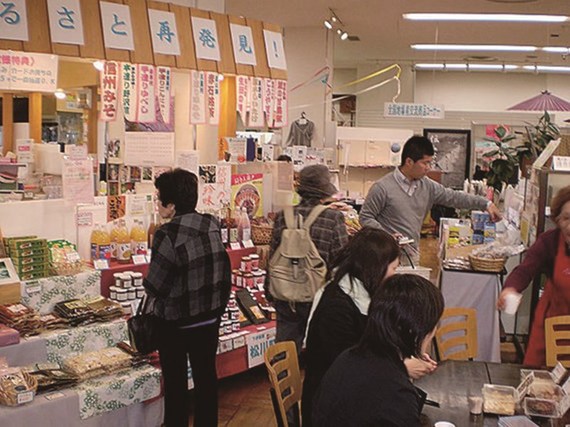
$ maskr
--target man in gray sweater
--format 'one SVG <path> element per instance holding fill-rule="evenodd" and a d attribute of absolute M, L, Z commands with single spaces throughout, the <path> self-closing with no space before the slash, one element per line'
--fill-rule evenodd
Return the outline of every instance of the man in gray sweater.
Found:
<path fill-rule="evenodd" d="M 487 210 L 493 221 L 501 220 L 501 215 L 497 207 L 490 201 L 483 197 L 473 195 L 447 188 L 425 176 L 430 170 L 434 154 L 433 144 L 424 136 L 413 136 L 406 142 L 402 152 L 401 165 L 393 171 L 376 182 L 370 189 L 360 213 L 360 221 L 363 226 L 380 228 L 397 236 L 401 235 L 413 239 L 412 245 L 417 249 L 419 245 L 421 226 L 425 217 L 434 204 L 457 208 Z"/>

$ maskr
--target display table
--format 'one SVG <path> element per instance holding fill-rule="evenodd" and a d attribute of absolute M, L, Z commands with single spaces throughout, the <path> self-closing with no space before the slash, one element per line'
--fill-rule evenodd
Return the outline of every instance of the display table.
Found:
<path fill-rule="evenodd" d="M 444 297 L 446 308 L 457 307 L 474 308 L 477 312 L 478 356 L 474 359 L 479 361 L 500 362 L 500 337 L 499 314 L 496 308 L 497 295 L 500 284 L 500 276 L 495 273 L 488 273 L 465 271 L 453 271 L 442 269 L 441 274 L 441 290 Z"/>

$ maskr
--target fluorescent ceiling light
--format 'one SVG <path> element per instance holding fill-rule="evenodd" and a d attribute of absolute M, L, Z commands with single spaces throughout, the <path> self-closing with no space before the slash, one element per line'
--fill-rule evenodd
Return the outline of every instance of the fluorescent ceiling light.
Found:
<path fill-rule="evenodd" d="M 508 45 L 471 45 L 449 44 L 413 44 L 410 48 L 417 50 L 429 50 L 462 51 L 501 51 L 524 52 L 533 52 L 538 50 L 538 48 L 534 46 Z"/>
<path fill-rule="evenodd" d="M 545 47 L 541 49 L 543 50 L 543 51 L 551 53 L 556 53 L 569 54 L 570 52 L 570 48 L 568 47 Z"/>
<path fill-rule="evenodd" d="M 530 71 L 556 72 L 565 73 L 569 73 L 570 71 L 570 66 L 552 66 L 536 65 L 530 66 L 523 66 L 524 69 Z"/>
<path fill-rule="evenodd" d="M 520 68 L 516 65 L 500 64 L 476 64 L 458 63 L 454 64 L 434 63 L 419 63 L 414 66 L 418 69 L 443 70 L 483 70 L 495 71 L 512 70 Z"/>
<path fill-rule="evenodd" d="M 557 23 L 570 21 L 570 17 L 561 15 L 544 15 L 522 14 L 489 14 L 467 13 L 408 13 L 403 15 L 404 19 L 423 21 L 461 21 L 502 22 L 528 22 Z"/>

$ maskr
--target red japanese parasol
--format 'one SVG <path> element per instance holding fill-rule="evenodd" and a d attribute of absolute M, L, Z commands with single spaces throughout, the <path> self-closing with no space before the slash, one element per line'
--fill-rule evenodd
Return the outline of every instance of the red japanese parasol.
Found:
<path fill-rule="evenodd" d="M 551 94 L 549 91 L 545 90 L 539 95 L 524 101 L 509 108 L 506 110 L 535 111 L 570 111 L 570 102 Z"/>

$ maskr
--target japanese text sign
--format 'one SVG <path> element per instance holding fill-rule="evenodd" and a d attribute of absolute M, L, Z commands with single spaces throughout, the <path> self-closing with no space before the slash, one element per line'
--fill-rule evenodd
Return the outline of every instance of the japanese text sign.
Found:
<path fill-rule="evenodd" d="M 0 51 L 0 90 L 19 90 L 35 92 L 53 92 L 57 89 L 58 55 L 4 51 Z"/>
<path fill-rule="evenodd" d="M 153 65 L 140 64 L 137 65 L 138 79 L 138 100 L 137 104 L 138 110 L 138 116 L 137 121 L 140 123 L 151 123 L 156 121 L 155 98 L 155 69 Z"/>
<path fill-rule="evenodd" d="M 268 348 L 275 343 L 275 328 L 271 328 L 271 329 L 247 335 L 246 338 L 248 358 L 248 368 L 251 368 L 260 365 L 264 362 L 264 356 Z"/>
<path fill-rule="evenodd" d="M 215 21 L 213 20 L 195 17 L 192 17 L 192 25 L 195 47 L 197 59 L 220 61 L 220 56 L 219 41 Z"/>
<path fill-rule="evenodd" d="M 251 106 L 248 124 L 249 127 L 255 127 L 259 128 L 264 126 L 263 98 L 263 78 L 252 78 L 252 87 Z"/>
<path fill-rule="evenodd" d="M 250 78 L 246 76 L 237 76 L 236 101 L 236 109 L 239 113 L 243 122 L 246 123 L 246 115 L 249 108 L 251 94 L 250 83 Z"/>
<path fill-rule="evenodd" d="M 112 61 L 106 61 L 104 64 L 104 70 L 100 73 L 101 101 L 101 106 L 100 119 L 103 121 L 115 121 L 117 117 L 117 107 L 118 101 L 117 99 L 119 87 L 119 63 Z"/>
<path fill-rule="evenodd" d="M 171 91 L 171 69 L 167 67 L 160 66 L 156 68 L 156 75 L 157 83 L 156 87 L 157 93 L 157 99 L 159 103 L 160 114 L 161 114 L 164 123 L 168 124 L 170 123 Z"/>
<path fill-rule="evenodd" d="M 267 58 L 269 67 L 279 69 L 286 70 L 287 68 L 284 48 L 282 35 L 281 33 L 267 30 L 264 30 L 264 35 Z"/>
<path fill-rule="evenodd" d="M 210 73 L 206 73 L 207 87 L 207 106 L 206 111 L 208 124 L 213 125 L 219 124 L 220 112 L 220 94 L 219 75 L 216 73 Z"/>
<path fill-rule="evenodd" d="M 235 62 L 239 64 L 251 65 L 255 66 L 257 65 L 252 31 L 250 27 L 236 24 L 230 23 L 230 27 L 232 39 Z"/>
<path fill-rule="evenodd" d="M 123 63 L 121 65 L 122 79 L 121 77 L 122 85 L 122 94 L 123 110 L 125 119 L 132 122 L 137 122 L 137 96 L 138 92 L 137 79 L 137 68 L 135 64 Z"/>
<path fill-rule="evenodd" d="M 100 2 L 101 15 L 105 47 L 124 50 L 134 50 L 133 33 L 129 6 L 106 2 Z"/>
<path fill-rule="evenodd" d="M 74 204 L 81 203 L 93 203 L 94 199 L 94 187 L 93 160 L 89 158 L 81 160 L 64 159 L 63 165 L 62 176 L 63 197 L 66 201 Z"/>
<path fill-rule="evenodd" d="M 445 115 L 444 107 L 440 105 L 419 104 L 413 103 L 398 103 L 386 102 L 384 105 L 384 117 L 421 117 L 443 119 Z"/>
<path fill-rule="evenodd" d="M 81 9 L 79 0 L 48 0 L 48 9 L 51 41 L 55 43 L 62 43 L 78 45 L 84 45 L 84 38 Z"/>
<path fill-rule="evenodd" d="M 283 80 L 275 80 L 275 98 L 274 121 L 274 127 L 282 127 L 286 126 L 287 122 L 287 95 L 287 81 Z"/>
<path fill-rule="evenodd" d="M 190 124 L 203 124 L 206 122 L 205 105 L 205 96 L 206 90 L 205 73 L 200 71 L 191 71 L 190 98 Z"/>
<path fill-rule="evenodd" d="M 16 40 L 25 41 L 29 41 L 26 4 L 25 0 L 10 0 L 8 1 L 0 1 L 0 33 L 2 39 Z"/>
<path fill-rule="evenodd" d="M 265 77 L 263 87 L 263 109 L 268 127 L 272 127 L 274 119 L 275 97 L 275 81 Z"/>
<path fill-rule="evenodd" d="M 180 55 L 180 48 L 176 24 L 175 13 L 150 9 L 148 11 L 153 50 L 156 53 L 170 55 Z"/>

